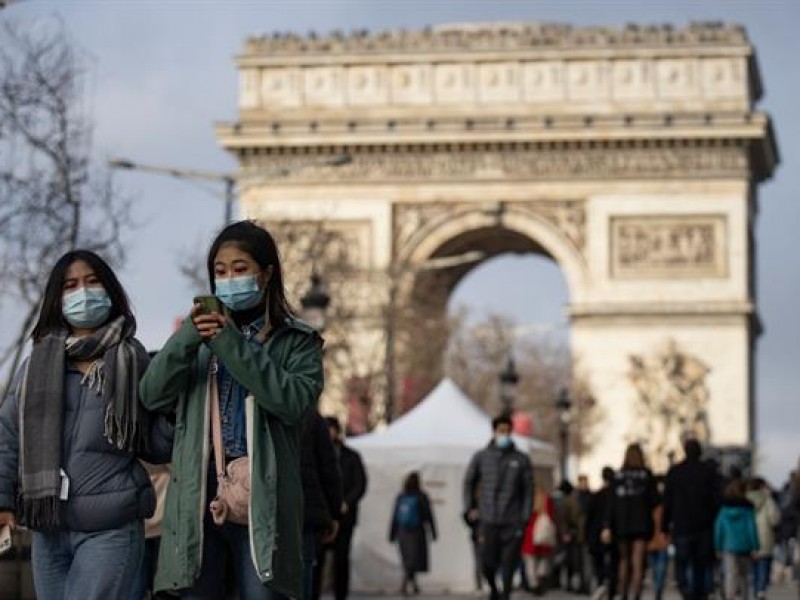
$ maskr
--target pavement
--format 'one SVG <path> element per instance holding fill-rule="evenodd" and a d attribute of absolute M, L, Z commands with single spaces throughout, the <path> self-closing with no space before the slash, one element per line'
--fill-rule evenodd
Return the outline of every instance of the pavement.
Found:
<path fill-rule="evenodd" d="M 349 598 L 366 600 L 374 598 L 380 600 L 413 600 L 417 597 L 421 600 L 465 600 L 488 599 L 488 593 L 456 594 L 426 593 L 424 590 L 419 596 L 405 596 L 398 594 L 350 594 Z M 548 600 L 590 600 L 590 596 L 571 594 L 557 590 L 547 592 L 544 596 L 535 596 L 523 591 L 517 591 L 512 596 L 512 600 L 525 600 L 537 598 Z M 767 593 L 767 600 L 798 600 L 800 596 L 798 590 L 800 589 L 797 584 L 779 583 L 772 586 Z M 681 600 L 679 595 L 675 589 L 669 589 L 665 592 L 664 600 Z M 643 595 L 644 600 L 649 600 L 653 599 L 653 593 L 646 589 Z M 322 596 L 326 600 L 331 600 L 332 596 Z M 424 581 L 420 580 L 420 585 L 424 586 Z"/>

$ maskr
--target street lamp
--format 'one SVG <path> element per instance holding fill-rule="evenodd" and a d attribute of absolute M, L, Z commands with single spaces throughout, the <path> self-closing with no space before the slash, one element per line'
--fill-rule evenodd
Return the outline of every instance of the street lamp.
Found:
<path fill-rule="evenodd" d="M 303 315 L 308 324 L 320 332 L 324 331 L 326 323 L 327 311 L 331 299 L 326 287 L 321 278 L 315 271 L 311 276 L 311 285 L 309 289 L 300 300 L 303 308 Z"/>
<path fill-rule="evenodd" d="M 261 177 L 284 176 L 305 168 L 315 166 L 327 166 L 338 167 L 352 162 L 352 156 L 346 153 L 325 156 L 318 160 L 311 160 L 290 166 L 243 174 L 187 169 L 141 164 L 127 159 L 116 158 L 108 160 L 107 164 L 113 168 L 125 170 L 135 170 L 184 179 L 220 182 L 224 184 L 224 193 L 223 197 L 225 202 L 224 221 L 226 225 L 232 221 L 233 204 L 235 199 L 234 187 L 239 184 L 251 179 L 257 180 Z"/>
<path fill-rule="evenodd" d="M 516 398 L 517 388 L 519 381 L 519 376 L 516 370 L 513 356 L 509 354 L 505 369 L 499 373 L 498 377 L 499 387 L 499 398 L 504 412 L 510 415 L 512 413 Z"/>
<path fill-rule="evenodd" d="M 560 455 L 560 469 L 562 481 L 567 479 L 568 436 L 571 417 L 572 400 L 570 399 L 567 387 L 561 388 L 555 401 L 555 408 L 557 412 L 559 421 Z"/>

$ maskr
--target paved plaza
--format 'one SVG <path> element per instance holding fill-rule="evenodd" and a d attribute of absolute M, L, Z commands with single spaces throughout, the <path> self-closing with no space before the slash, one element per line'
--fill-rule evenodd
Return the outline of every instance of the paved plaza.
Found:
<path fill-rule="evenodd" d="M 542 598 L 550 600 L 589 600 L 590 596 L 570 594 L 558 590 L 549 592 L 543 596 L 537 596 L 521 591 L 515 592 L 511 600 L 520 600 L 538 598 Z M 796 600 L 800 598 L 797 585 L 777 584 L 771 587 L 767 595 L 768 600 Z M 488 594 L 445 594 L 429 593 L 424 592 L 417 597 L 426 600 L 465 600 L 484 599 L 488 598 Z M 407 600 L 415 596 L 364 594 L 351 594 L 350 597 L 359 599 L 378 598 L 382 600 Z M 680 597 L 676 590 L 670 588 L 664 596 L 664 600 L 679 600 Z M 645 590 L 643 596 L 646 600 L 650 600 L 654 597 L 651 591 Z M 330 600 L 333 596 L 323 596 L 324 600 Z"/>

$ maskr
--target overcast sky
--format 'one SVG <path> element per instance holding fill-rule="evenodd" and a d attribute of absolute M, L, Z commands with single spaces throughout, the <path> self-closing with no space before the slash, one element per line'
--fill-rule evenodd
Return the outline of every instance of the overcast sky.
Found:
<path fill-rule="evenodd" d="M 766 330 L 758 345 L 756 399 L 763 471 L 774 481 L 783 480 L 800 453 L 800 439 L 797 403 L 800 378 L 800 321 L 796 312 L 800 295 L 800 263 L 795 245 L 795 231 L 800 223 L 800 118 L 799 111 L 800 3 L 795 0 L 629 2 L 503 1 L 400 0 L 248 2 L 229 0 L 214 2 L 114 0 L 48 2 L 27 0 L 0 11 L 0 19 L 13 19 L 22 24 L 59 14 L 74 39 L 92 58 L 89 99 L 96 121 L 95 150 L 99 159 L 120 156 L 154 164 L 225 171 L 234 170 L 235 162 L 217 146 L 212 123 L 236 119 L 237 77 L 233 59 L 247 36 L 278 31 L 298 32 L 363 29 L 417 28 L 441 23 L 491 21 L 557 22 L 578 25 L 673 24 L 680 27 L 693 20 L 733 21 L 745 25 L 756 48 L 766 93 L 759 107 L 773 116 L 783 162 L 773 180 L 760 187 L 760 212 L 757 229 L 759 306 Z M 186 312 L 192 294 L 176 267 L 178 253 L 194 250 L 203 254 L 224 213 L 219 198 L 191 184 L 134 172 L 119 176 L 119 183 L 138 199 L 135 214 L 142 226 L 130 241 L 131 253 L 121 276 L 131 294 L 139 317 L 141 338 L 149 347 L 157 347 L 169 333 L 175 316 Z M 457 288 L 451 302 L 490 312 L 505 312 L 521 323 L 545 323 L 564 329 L 561 307 L 569 300 L 558 266 L 539 258 L 500 257 L 475 269 Z M 0 322 L 5 328 L 15 317 L 14 307 L 0 298 Z M 513 289 L 515 294 L 496 294 L 497 289 Z"/>

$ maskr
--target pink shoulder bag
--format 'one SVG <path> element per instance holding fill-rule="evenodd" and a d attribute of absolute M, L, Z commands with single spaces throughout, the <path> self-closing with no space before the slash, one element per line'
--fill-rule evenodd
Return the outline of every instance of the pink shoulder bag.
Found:
<path fill-rule="evenodd" d="M 216 496 L 209 506 L 215 525 L 222 525 L 226 520 L 236 524 L 247 525 L 249 521 L 249 506 L 251 491 L 250 462 L 248 456 L 237 458 L 226 465 L 221 429 L 219 396 L 216 376 L 217 368 L 216 357 L 213 357 L 209 377 L 209 390 L 211 398 L 212 428 L 212 437 L 218 487 Z"/>

